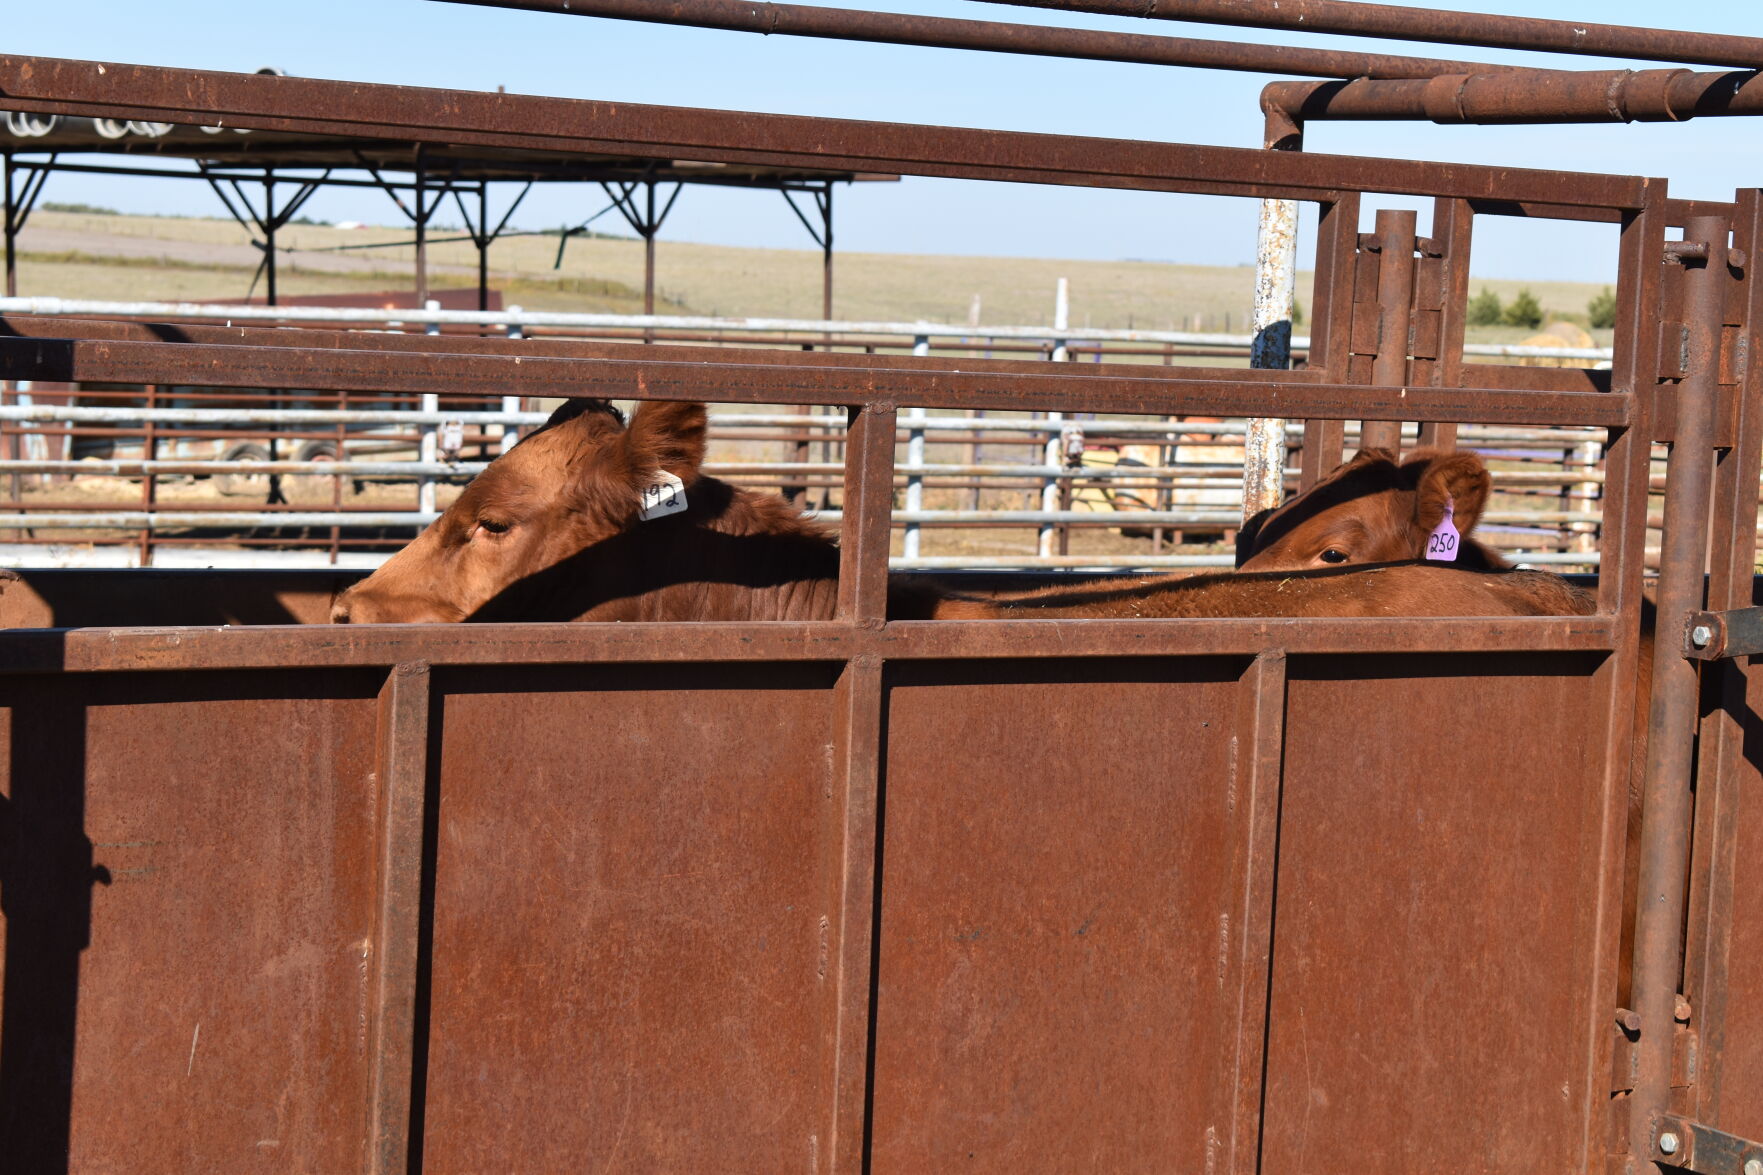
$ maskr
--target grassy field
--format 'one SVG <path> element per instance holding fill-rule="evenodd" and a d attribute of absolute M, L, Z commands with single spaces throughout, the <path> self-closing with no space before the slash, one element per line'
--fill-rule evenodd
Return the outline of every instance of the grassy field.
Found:
<path fill-rule="evenodd" d="M 838 253 L 835 264 L 835 317 L 856 320 L 967 322 L 977 296 L 980 324 L 1050 324 L 1056 279 L 1070 279 L 1072 325 L 1108 328 L 1243 330 L 1253 291 L 1253 269 L 1124 261 Z M 228 220 L 85 214 L 38 210 L 21 238 L 20 293 L 90 298 L 213 299 L 242 296 L 250 289 L 258 255 L 240 228 Z M 657 247 L 657 287 L 663 312 L 812 318 L 821 315 L 821 259 L 818 251 L 744 248 L 662 240 Z M 491 252 L 492 282 L 507 302 L 530 309 L 628 313 L 640 311 L 644 253 L 640 241 L 618 238 L 572 239 L 556 269 L 556 237 L 505 238 Z M 284 229 L 277 243 L 296 250 L 280 258 L 280 287 L 289 294 L 408 289 L 413 252 L 407 228 L 368 227 L 355 230 L 295 225 Z M 1580 283 L 1473 280 L 1471 290 L 1492 289 L 1506 301 L 1527 285 L 1548 311 L 1578 315 L 1601 287 Z M 468 242 L 430 245 L 431 282 L 436 286 L 469 286 L 475 282 L 475 252 Z M 1518 341 L 1531 332 L 1515 328 L 1480 328 L 1471 333 L 1475 341 Z M 1299 302 L 1310 306 L 1310 273 L 1299 274 Z M 338 251 L 340 247 L 381 243 L 392 247 Z"/>

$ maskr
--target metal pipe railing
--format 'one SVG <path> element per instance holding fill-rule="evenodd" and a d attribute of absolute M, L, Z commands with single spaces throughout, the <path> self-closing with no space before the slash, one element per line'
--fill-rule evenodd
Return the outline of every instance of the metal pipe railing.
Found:
<path fill-rule="evenodd" d="M 1428 120 L 1442 124 L 1499 124 L 1641 122 L 1678 122 L 1697 117 L 1752 116 L 1763 113 L 1763 82 L 1755 72 L 1698 72 L 1664 69 L 1640 71 L 1600 71 L 1548 75 L 1534 83 L 1520 83 L 1503 74 L 1445 75 L 1423 81 L 1360 79 L 1345 83 L 1274 82 L 1263 89 L 1263 109 L 1278 109 L 1297 122 L 1325 120 Z"/>
<path fill-rule="evenodd" d="M 652 0 L 447 0 L 453 3 L 756 33 L 1130 63 L 1328 77 L 1424 77 L 1462 70 L 1465 63 L 1294 46 L 1232 43 L 1150 35 L 1002 23 L 741 0 L 675 0 L 666 4 Z"/>
<path fill-rule="evenodd" d="M 1064 11 L 1232 26 L 1494 48 L 1763 69 L 1763 38 L 1524 17 L 1447 11 L 1432 7 L 1408 7 L 1343 0 L 1161 0 L 986 0 L 991 3 Z"/>

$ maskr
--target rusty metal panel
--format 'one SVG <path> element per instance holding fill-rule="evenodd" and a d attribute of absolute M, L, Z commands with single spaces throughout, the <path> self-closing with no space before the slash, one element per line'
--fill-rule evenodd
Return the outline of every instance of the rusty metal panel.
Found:
<path fill-rule="evenodd" d="M 1248 753 L 1239 726 L 1241 659 L 1183 658 L 1157 661 L 1036 662 L 1009 667 L 948 663 L 889 667 L 875 1024 L 872 1168 L 879 1173 L 954 1169 L 998 1171 L 1199 1171 L 1213 1169 L 1231 1128 L 1239 1014 L 1260 1015 L 1259 998 L 1241 1008 L 1228 957 L 1234 932 L 1233 845 L 1245 803 L 1233 784 Z"/>
<path fill-rule="evenodd" d="M 1742 742 L 1743 752 L 1727 759 L 1717 787 L 1710 781 L 1698 788 L 1698 804 L 1719 804 L 1719 819 L 1706 822 L 1710 845 L 1698 847 L 1698 869 L 1711 873 L 1711 894 L 1705 905 L 1722 966 L 1717 990 L 1703 993 L 1692 1023 L 1702 1025 L 1706 1080 L 1715 1094 L 1705 1120 L 1725 1131 L 1751 1138 L 1763 1137 L 1763 971 L 1755 963 L 1763 954 L 1763 870 L 1756 864 L 1763 860 L 1763 755 L 1759 755 L 1758 740 L 1763 734 L 1763 668 L 1752 657 L 1732 667 L 1743 679 L 1735 691 L 1736 738 Z"/>
<path fill-rule="evenodd" d="M 6 932 L 3 1023 L 0 1027 L 0 1150 L 8 1170 L 357 1170 L 366 1155 L 374 802 L 372 782 L 377 673 L 272 672 L 10 678 L 0 683 L 6 775 L 0 865 Z"/>
<path fill-rule="evenodd" d="M 817 838 L 833 789 L 834 666 L 809 664 L 730 666 L 614 666 L 521 670 L 489 667 L 437 674 L 440 754 L 422 1166 L 425 1172 L 592 1169 L 809 1171 L 826 1141 L 829 1059 L 818 1008 L 840 945 L 826 940 L 831 919 L 821 857 L 835 848 Z"/>
<path fill-rule="evenodd" d="M 1615 895 L 1611 877 L 1599 877 L 1609 811 L 1604 782 L 1605 705 L 1593 685 L 1594 656 L 1517 654 L 1491 657 L 1294 660 L 1290 679 L 1267 1053 L 1263 1170 L 1284 1172 L 1573 1171 L 1597 1168 L 1608 1073 L 1596 1060 L 1607 1036 L 1612 977 L 1595 974 L 1600 912 Z"/>

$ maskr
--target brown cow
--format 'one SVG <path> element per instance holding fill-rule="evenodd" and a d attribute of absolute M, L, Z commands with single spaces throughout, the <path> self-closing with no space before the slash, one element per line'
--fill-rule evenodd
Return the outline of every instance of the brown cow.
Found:
<path fill-rule="evenodd" d="M 779 620 L 831 616 L 836 598 L 838 555 L 826 528 L 775 496 L 750 493 L 698 474 L 705 447 L 706 413 L 702 403 L 644 402 L 627 429 L 622 415 L 605 400 L 573 399 L 559 407 L 547 423 L 493 462 L 426 531 L 366 579 L 338 597 L 332 620 L 355 623 L 486 620 Z M 663 501 L 645 522 L 642 495 L 652 485 L 674 490 L 673 501 Z M 679 479 L 675 490 L 663 475 Z"/>
<path fill-rule="evenodd" d="M 628 427 L 607 401 L 572 400 L 559 409 L 547 424 L 490 465 L 420 537 L 338 600 L 332 618 L 356 623 L 481 620 L 807 620 L 832 618 L 836 605 L 838 552 L 829 530 L 776 497 L 736 488 L 699 473 L 705 445 L 706 409 L 698 403 L 644 402 Z M 1556 577 L 1534 572 L 1486 574 L 1442 566 L 1408 566 L 1292 574 L 1167 577 L 1054 588 L 1002 601 L 940 593 L 895 576 L 890 589 L 890 615 L 896 618 L 1052 617 L 1405 616 L 1568 614 L 1589 611 L 1589 598 Z"/>
<path fill-rule="evenodd" d="M 1486 571 L 1508 566 L 1493 550 L 1469 539 L 1486 506 L 1492 485 L 1483 460 L 1476 453 L 1418 450 L 1402 462 L 1387 448 L 1363 449 L 1305 493 L 1250 520 L 1239 534 L 1236 562 L 1240 571 L 1291 571 L 1354 564 L 1424 559 L 1449 566 Z M 1440 530 L 1449 508 L 1452 526 Z"/>

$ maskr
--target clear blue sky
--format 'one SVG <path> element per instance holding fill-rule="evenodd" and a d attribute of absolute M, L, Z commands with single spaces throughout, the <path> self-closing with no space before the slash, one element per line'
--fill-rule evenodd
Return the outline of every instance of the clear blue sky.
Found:
<path fill-rule="evenodd" d="M 5 52 L 231 70 L 273 65 L 303 76 L 517 92 L 654 103 L 1244 146 L 1259 145 L 1258 91 L 1268 76 L 795 39 L 478 8 L 423 0 L 314 0 L 274 4 L 233 0 L 91 0 L 77 5 L 16 2 L 7 6 Z M 839 193 L 839 247 L 852 250 L 1152 259 L 1228 265 L 1253 260 L 1254 209 L 1248 201 L 914 179 Z M 1685 124 L 1526 128 L 1441 127 L 1428 124 L 1323 124 L 1311 128 L 1307 146 L 1316 151 L 1666 176 L 1676 195 L 1726 199 L 1739 184 L 1763 185 L 1763 123 L 1753 119 L 1708 119 Z M 1478 276 L 1608 280 L 1614 275 L 1608 228 L 1494 221 L 1478 228 Z M 662 239 L 805 248 L 807 238 L 778 195 L 694 189 L 680 199 Z M 1763 35 L 1763 8 L 1753 0 L 1698 0 L 1667 6 L 1653 0 L 1482 0 L 1479 11 L 1658 26 L 1665 19 L 1689 29 Z M 1033 21 L 1229 40 L 1298 41 L 1295 35 L 1159 22 L 1068 16 L 982 3 L 876 0 L 869 8 L 1004 21 Z M 211 212 L 213 198 L 194 184 L 62 175 L 43 198 L 107 204 L 133 211 Z M 561 189 L 531 196 L 517 220 L 526 228 L 576 222 L 602 205 L 597 189 Z M 1307 38 L 1315 46 L 1537 63 L 1536 56 L 1337 38 Z M 375 194 L 335 192 L 309 204 L 310 215 L 392 223 L 389 207 Z M 1549 58 L 1547 62 L 1589 69 L 1628 64 L 1589 58 Z"/>

